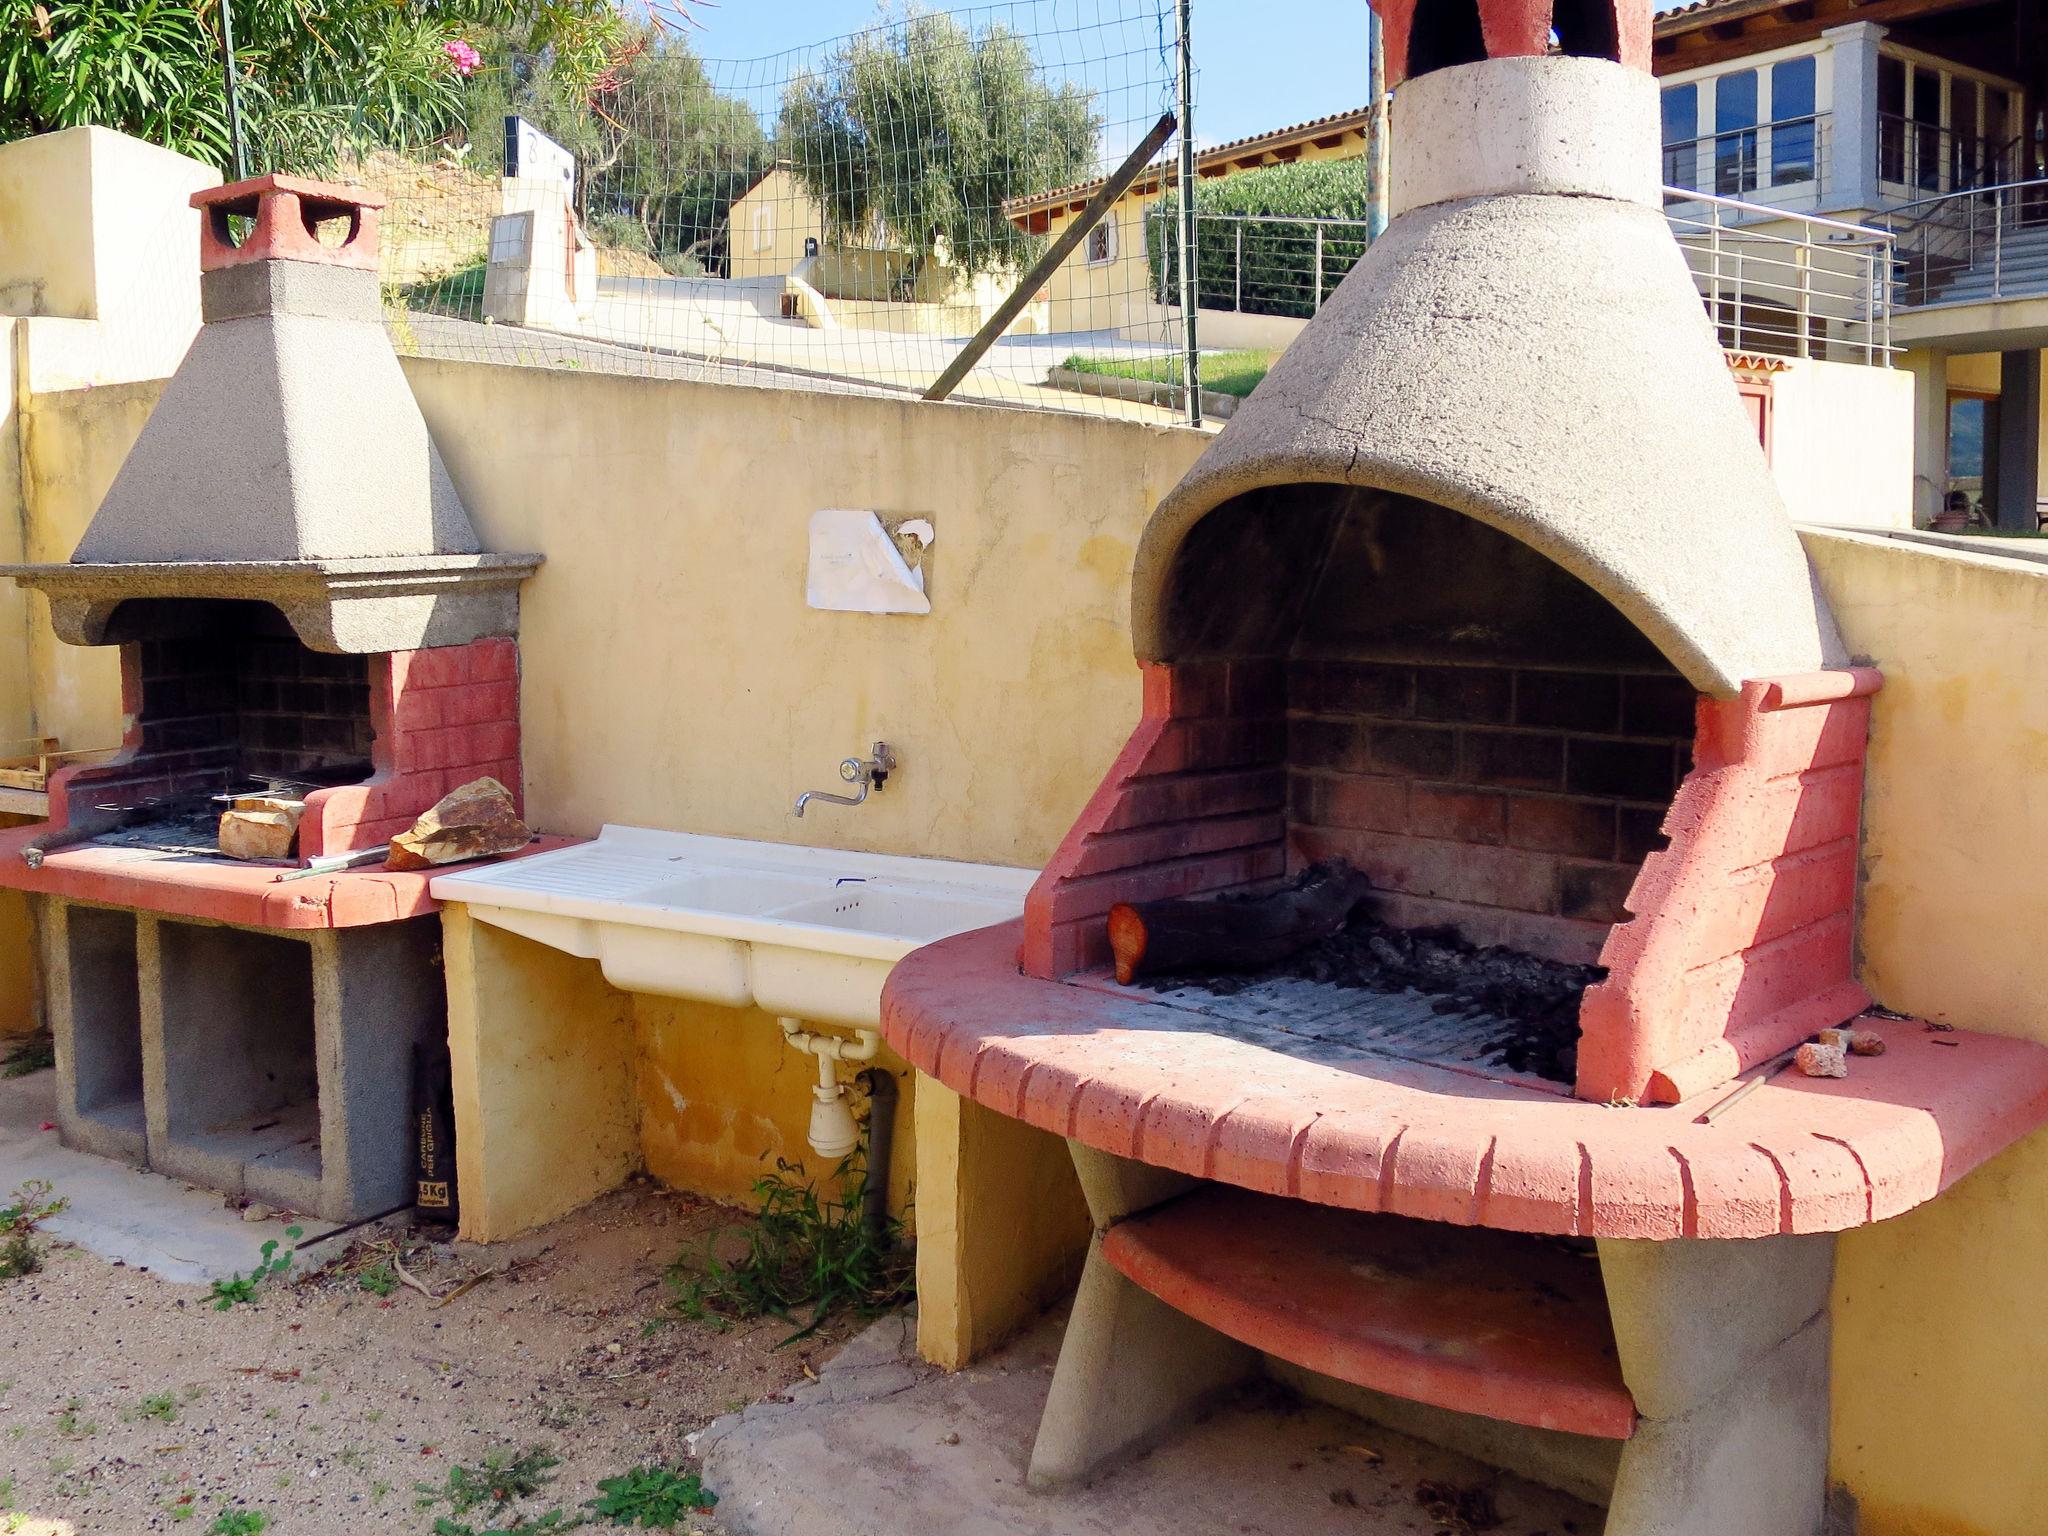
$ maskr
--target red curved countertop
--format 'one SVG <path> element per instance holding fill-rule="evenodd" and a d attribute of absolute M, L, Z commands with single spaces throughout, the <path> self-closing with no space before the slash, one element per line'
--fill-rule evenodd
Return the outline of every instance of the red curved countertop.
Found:
<path fill-rule="evenodd" d="M 2048 1045 L 1970 1032 L 1935 1032 L 1919 1021 L 1867 1017 L 1856 1024 L 1887 1039 L 1885 1055 L 1855 1058 L 1844 1081 L 1779 1074 L 1709 1126 L 1695 1117 L 1727 1091 L 1727 1084 L 1673 1106 L 1609 1106 L 1463 1072 L 1354 1051 L 1335 1062 L 1310 1062 L 1213 1032 L 1202 1015 L 1136 997 L 1025 976 L 1016 963 L 1022 925 L 1013 923 L 938 941 L 899 962 L 883 994 L 883 1034 L 904 1059 L 960 1094 L 1036 1127 L 1107 1152 L 1244 1188 L 1342 1208 L 1531 1232 L 1617 1238 L 1741 1238 L 1850 1229 L 1912 1210 L 2048 1119 Z"/>
<path fill-rule="evenodd" d="M 0 887 L 237 926 L 292 930 L 357 927 L 396 921 L 437 911 L 440 904 L 428 894 L 432 877 L 471 864 L 417 872 L 393 872 L 374 867 L 279 881 L 280 868 L 212 858 L 155 855 L 133 848 L 82 843 L 48 854 L 40 869 L 31 870 L 19 856 L 23 844 L 47 828 L 41 823 L 0 831 Z M 511 859 L 567 845 L 573 838 L 541 838 Z"/>

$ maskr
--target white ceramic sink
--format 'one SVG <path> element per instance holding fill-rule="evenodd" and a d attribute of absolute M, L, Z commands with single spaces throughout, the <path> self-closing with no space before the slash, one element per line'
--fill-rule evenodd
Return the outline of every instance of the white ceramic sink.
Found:
<path fill-rule="evenodd" d="M 480 920 L 600 963 L 608 980 L 625 990 L 688 998 L 859 1028 L 878 1025 L 881 987 L 897 959 L 932 940 L 1018 917 L 1036 871 L 999 866 L 859 853 L 607 825 L 595 841 L 507 864 L 434 878 L 431 893 L 441 901 L 462 903 Z"/>

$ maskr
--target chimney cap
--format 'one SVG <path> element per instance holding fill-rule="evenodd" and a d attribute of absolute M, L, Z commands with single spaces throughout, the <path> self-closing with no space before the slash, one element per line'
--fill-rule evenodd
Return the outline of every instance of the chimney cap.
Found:
<path fill-rule="evenodd" d="M 1553 51 L 1552 36 L 1556 35 L 1556 52 L 1605 59 L 1648 73 L 1651 59 L 1651 0 L 1369 0 L 1385 26 L 1386 84 L 1390 89 L 1411 76 L 1488 59 L 1543 56 Z"/>
<path fill-rule="evenodd" d="M 378 211 L 386 204 L 383 196 L 367 189 L 289 175 L 269 174 L 193 193 L 189 204 L 203 213 L 201 231 L 201 269 L 204 273 L 262 260 L 293 260 L 376 271 L 378 263 Z M 349 220 L 348 236 L 336 246 L 323 245 L 317 233 L 318 224 L 343 217 Z M 254 219 L 255 228 L 237 244 L 228 221 L 232 215 Z"/>

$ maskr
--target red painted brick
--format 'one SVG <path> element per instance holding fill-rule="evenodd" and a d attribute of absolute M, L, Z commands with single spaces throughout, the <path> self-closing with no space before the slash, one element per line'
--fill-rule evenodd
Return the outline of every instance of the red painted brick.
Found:
<path fill-rule="evenodd" d="M 1287 755 L 1289 763 L 1297 767 L 1309 767 L 1356 773 L 1372 770 L 1371 728 L 1362 722 L 1346 719 L 1304 717 L 1296 716 L 1289 719 L 1287 731 Z"/>
<path fill-rule="evenodd" d="M 1049 889 L 1043 911 L 1054 922 L 1102 916 L 1118 901 L 1140 901 L 1189 896 L 1230 889 L 1283 875 L 1286 867 L 1285 847 L 1277 842 L 1266 847 L 1206 855 L 1192 859 L 1103 875 L 1066 880 Z"/>
<path fill-rule="evenodd" d="M 1555 911 L 1557 864 L 1550 856 L 1506 848 L 1481 848 L 1453 842 L 1369 832 L 1332 832 L 1318 834 L 1325 845 L 1342 852 L 1381 889 L 1402 893 L 1533 912 Z"/>
<path fill-rule="evenodd" d="M 404 685 L 406 689 L 444 687 L 471 682 L 472 648 L 465 646 L 428 649 L 410 653 L 405 665 Z"/>
<path fill-rule="evenodd" d="M 1290 672 L 1290 707 L 1313 713 L 1346 714 L 1398 720 L 1413 713 L 1415 690 L 1415 669 L 1411 666 L 1385 663 L 1336 660 L 1308 660 L 1296 662 Z"/>
<path fill-rule="evenodd" d="M 1458 732 L 1440 726 L 1375 724 L 1370 730 L 1369 765 L 1376 772 L 1408 776 L 1447 779 L 1455 775 L 1458 752 Z"/>
<path fill-rule="evenodd" d="M 1285 819 L 1277 809 L 1231 816 L 1196 818 L 1090 839 L 1070 871 L 1077 878 L 1211 853 L 1278 843 L 1285 835 Z"/>
<path fill-rule="evenodd" d="M 1228 814 L 1253 809 L 1280 808 L 1286 793 L 1285 771 L 1277 766 L 1133 779 L 1102 823 L 1102 832 L 1122 831 L 1202 814 Z"/>
<path fill-rule="evenodd" d="M 469 648 L 472 653 L 472 679 L 479 683 L 516 682 L 518 677 L 518 650 L 516 641 L 507 637 L 494 637 L 477 641 Z"/>

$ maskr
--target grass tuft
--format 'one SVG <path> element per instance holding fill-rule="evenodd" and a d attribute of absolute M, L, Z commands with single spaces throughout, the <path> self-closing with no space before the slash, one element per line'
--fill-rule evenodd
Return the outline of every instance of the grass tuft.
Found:
<path fill-rule="evenodd" d="M 1203 390 L 1241 398 L 1248 396 L 1269 370 L 1277 354 L 1265 351 L 1245 350 L 1201 355 L 1200 380 Z M 1178 355 L 1136 358 L 1114 358 L 1075 354 L 1065 359 L 1064 368 L 1076 372 L 1179 386 L 1182 378 L 1182 360 Z"/>

